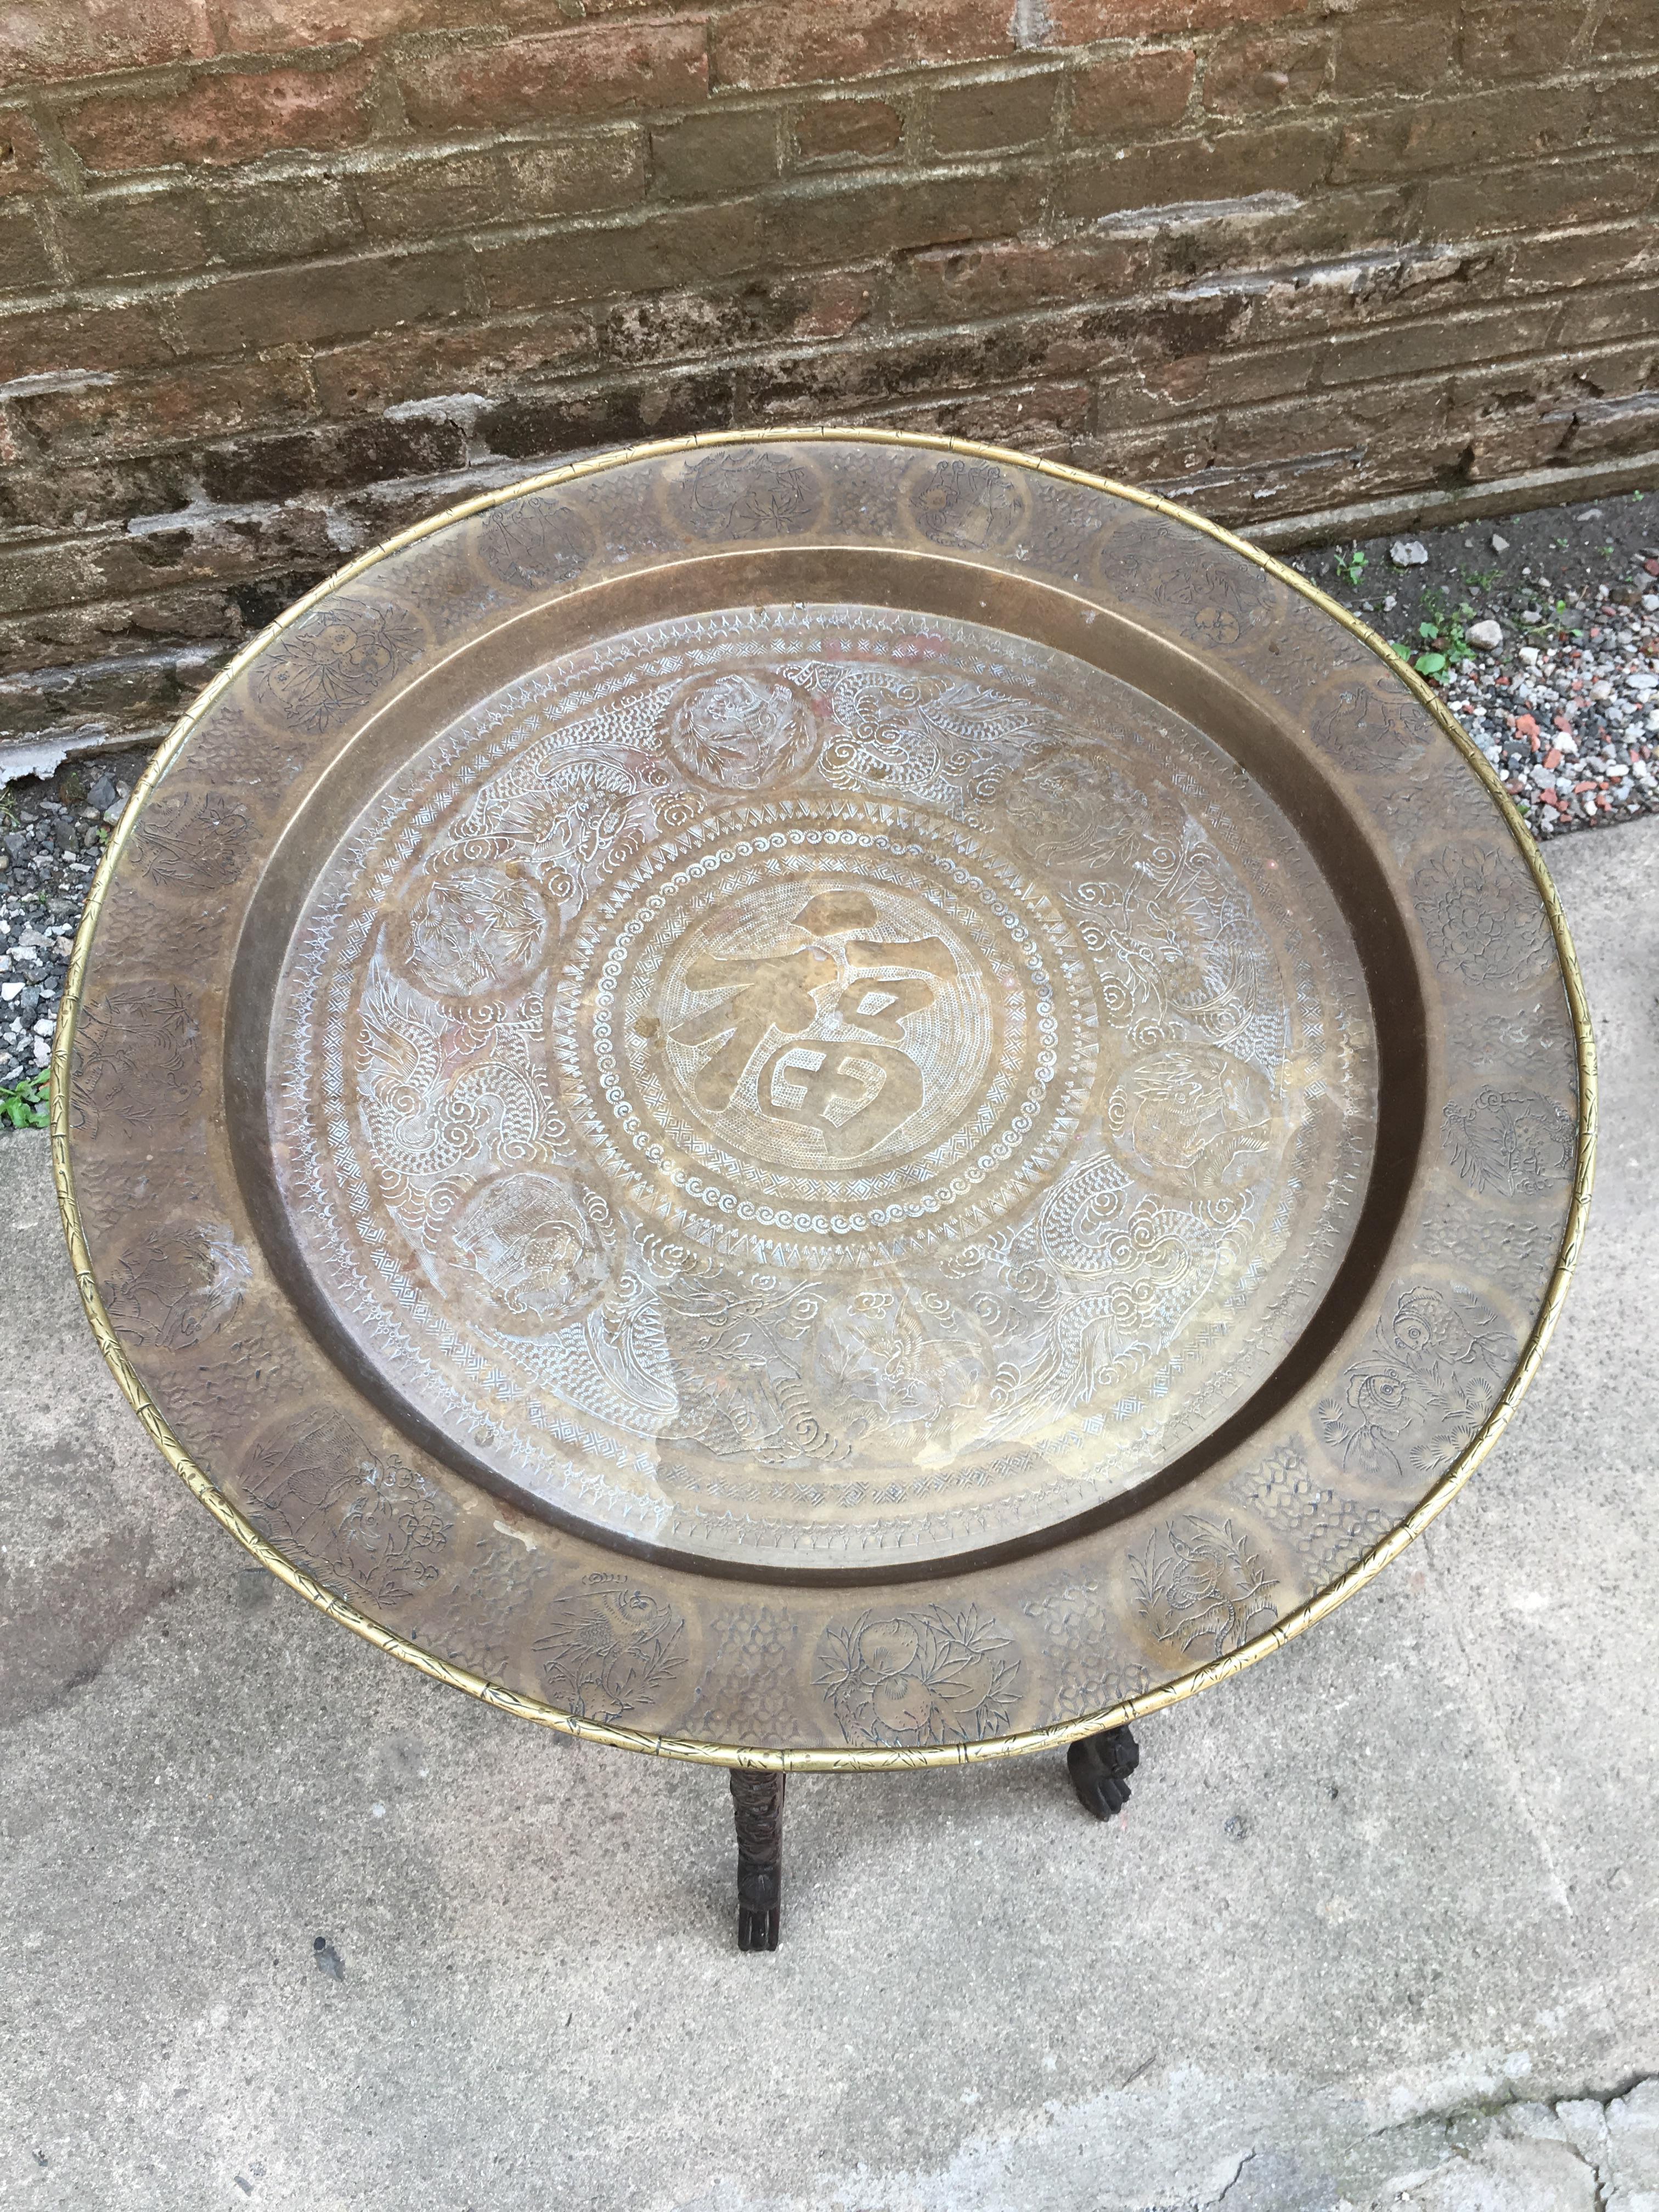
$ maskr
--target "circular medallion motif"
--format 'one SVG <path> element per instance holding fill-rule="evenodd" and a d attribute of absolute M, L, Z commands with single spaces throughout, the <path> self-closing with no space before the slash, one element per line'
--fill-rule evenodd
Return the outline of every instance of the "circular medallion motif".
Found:
<path fill-rule="evenodd" d="M 721 1249 L 802 1247 L 814 1267 L 841 1267 L 976 1232 L 1039 1187 L 1087 1103 L 1094 1076 L 1095 1016 L 1082 989 L 1084 953 L 1056 906 L 1022 890 L 1014 872 L 973 864 L 975 841 L 914 809 L 801 800 L 713 817 L 651 854 L 623 877 L 576 945 L 558 985 L 554 1031 L 564 1096 L 596 1158 L 647 1212 Z"/>
<path fill-rule="evenodd" d="M 483 991 L 498 992 L 521 982 L 538 968 L 549 927 L 545 907 L 532 883 L 501 875 L 485 866 L 462 865 L 435 877 L 407 919 L 408 967 L 415 981 L 438 994 L 463 996 Z"/>
<path fill-rule="evenodd" d="M 735 671 L 718 677 L 693 678 L 676 699 L 669 718 L 668 739 L 676 761 L 698 783 L 718 792 L 748 793 L 789 776 L 808 765 L 817 747 L 819 733 L 812 703 L 789 684 Z"/>

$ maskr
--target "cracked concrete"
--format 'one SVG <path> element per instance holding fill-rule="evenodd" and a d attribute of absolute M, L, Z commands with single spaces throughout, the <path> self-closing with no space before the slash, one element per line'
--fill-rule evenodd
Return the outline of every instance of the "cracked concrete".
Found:
<path fill-rule="evenodd" d="M 1659 2212 L 1659 1995 L 1656 1994 L 1655 1450 L 1653 1105 L 1659 1091 L 1659 825 L 1648 819 L 1551 853 L 1585 963 L 1604 1058 L 1602 1164 L 1580 1279 L 1537 1386 L 1477 1480 L 1413 1551 L 1322 1627 L 1243 1678 L 1150 1722 L 1128 1819 L 1103 1832 L 1077 1811 L 1058 1759 L 970 1772 L 796 1779 L 790 1790 L 785 1947 L 772 1959 L 732 1950 L 731 1817 L 719 1775 L 557 1743 L 398 1668 L 251 1569 L 154 1455 L 96 1358 L 60 1248 L 43 1138 L 0 1146 L 9 1361 L 0 1379 L 0 2200 L 55 2212 L 164 2212 L 262 2205 L 315 2212 Z"/>

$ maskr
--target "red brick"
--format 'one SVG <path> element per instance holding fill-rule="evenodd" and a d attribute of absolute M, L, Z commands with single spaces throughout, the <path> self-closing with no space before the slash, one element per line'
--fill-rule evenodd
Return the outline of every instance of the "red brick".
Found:
<path fill-rule="evenodd" d="M 1590 139 L 1649 143 L 1659 133 L 1659 78 L 1622 74 L 1603 77 L 1593 86 L 1591 112 L 1586 134 Z"/>
<path fill-rule="evenodd" d="M 1221 133 L 1210 139 L 1191 137 L 1127 148 L 1120 158 L 1075 160 L 1054 185 L 1053 199 L 1056 213 L 1078 220 L 1174 204 L 1231 200 L 1270 191 L 1308 194 L 1324 179 L 1339 143 L 1339 125 L 1323 119 L 1278 124 Z"/>
<path fill-rule="evenodd" d="M 1570 149 L 1582 136 L 1590 109 L 1589 96 L 1580 88 L 1561 88 L 1547 100 L 1520 102 L 1508 91 L 1474 94 L 1463 99 L 1386 110 L 1346 126 L 1331 177 L 1338 182 L 1441 168 L 1463 169 L 1474 162 L 1503 161 L 1513 170 L 1540 155 Z"/>
<path fill-rule="evenodd" d="M 54 210 L 54 225 L 73 273 L 78 278 L 95 279 L 137 273 L 152 275 L 185 271 L 202 267 L 209 252 L 204 204 L 196 192 L 175 191 L 138 194 L 105 194 L 62 201 Z"/>
<path fill-rule="evenodd" d="M 762 274 L 697 291 L 673 291 L 630 298 L 605 310 L 603 349 L 609 362 L 636 367 L 680 359 L 703 360 L 781 341 L 841 334 L 866 318 L 880 283 L 873 272 L 833 271 L 783 275 Z"/>
<path fill-rule="evenodd" d="M 1047 367 L 1043 334 L 1010 321 L 992 328 L 949 333 L 908 334 L 899 340 L 827 351 L 809 349 L 751 363 L 744 379 L 749 400 L 761 420 L 807 422 L 855 406 L 866 410 L 923 392 L 973 390 L 1027 380 Z"/>
<path fill-rule="evenodd" d="M 337 254 L 362 239 L 362 227 L 353 198 L 343 182 L 326 178 L 289 178 L 279 184 L 253 185 L 234 183 L 206 194 L 214 251 L 232 265 Z"/>
<path fill-rule="evenodd" d="M 1590 49 L 1598 59 L 1623 56 L 1636 57 L 1659 54 L 1659 13 L 1650 0 L 1612 0 L 1612 4 L 1596 23 Z"/>
<path fill-rule="evenodd" d="M 747 188 L 772 181 L 778 173 L 779 116 L 771 109 L 731 110 L 718 108 L 652 128 L 650 134 L 653 187 L 666 197 L 706 200 L 731 196 Z"/>
<path fill-rule="evenodd" d="M 568 140 L 508 149 L 503 159 L 513 207 L 520 215 L 538 216 L 587 212 L 629 205 L 642 198 L 646 183 L 645 134 L 636 124 L 587 128 Z"/>
<path fill-rule="evenodd" d="M 185 368 L 27 395 L 12 404 L 40 451 L 50 459 L 109 459 L 182 440 L 219 437 L 256 428 L 267 428 L 313 411 L 310 380 L 304 363 L 291 350 L 240 363 L 193 363 Z"/>
<path fill-rule="evenodd" d="M 805 266 L 847 264 L 946 242 L 1016 234 L 1037 219 L 1043 205 L 1045 177 L 1037 170 L 1021 174 L 959 176 L 902 182 L 854 176 L 838 177 L 834 189 L 799 195 L 774 204 L 769 235 L 787 237 L 792 264 Z"/>
<path fill-rule="evenodd" d="M 1650 338 L 1659 325 L 1659 283 L 1644 286 L 1618 286 L 1610 290 L 1576 297 L 1561 314 L 1557 343 L 1578 349 L 1605 344 L 1622 338 Z"/>
<path fill-rule="evenodd" d="M 61 119 L 65 135 L 87 165 L 95 171 L 129 171 L 188 162 L 227 166 L 282 149 L 331 150 L 364 140 L 372 131 L 371 59 L 362 57 L 329 69 L 278 68 L 264 71 L 202 72 L 181 88 L 144 94 L 95 96 L 64 111 Z"/>
<path fill-rule="evenodd" d="M 830 272 L 813 283 L 809 298 L 791 325 L 788 335 L 796 341 L 814 338 L 833 339 L 845 337 L 869 318 L 872 305 L 872 286 L 857 273 Z"/>
<path fill-rule="evenodd" d="M 1196 58 L 1192 49 L 1177 47 L 1110 57 L 1081 68 L 1075 76 L 1070 124 L 1073 137 L 1086 138 L 1109 136 L 1130 140 L 1149 129 L 1174 124 L 1187 110 L 1194 75 Z"/>
<path fill-rule="evenodd" d="M 1208 57 L 1204 71 L 1203 105 L 1211 112 L 1232 116 L 1266 112 L 1312 100 L 1325 86 L 1330 63 L 1330 41 L 1322 32 L 1279 32 L 1226 41 Z"/>
<path fill-rule="evenodd" d="M 147 301 L 82 310 L 22 310 L 0 318 L 0 357 L 10 376 L 52 372 L 93 373 L 159 365 L 175 356 L 155 305 Z"/>
<path fill-rule="evenodd" d="M 52 179 L 45 165 L 40 139 L 33 122 L 21 111 L 9 111 L 0 115 L 0 195 L 10 196 L 43 191 L 51 189 Z"/>
<path fill-rule="evenodd" d="M 1497 3 L 1467 9 L 1463 20 L 1462 61 L 1465 75 L 1475 80 L 1488 80 L 1516 76 L 1541 77 L 1556 73 L 1571 63 L 1573 44 L 1585 18 L 1584 0 L 1497 0 Z"/>
<path fill-rule="evenodd" d="M 412 319 L 453 314 L 466 305 L 469 257 L 463 248 L 441 248 L 427 253 L 342 261 L 236 274 L 179 294 L 170 310 L 184 349 L 189 353 L 235 353 L 290 343 L 307 343 L 386 328 Z"/>
<path fill-rule="evenodd" d="M 936 397 L 881 410 L 858 410 L 853 421 L 873 420 L 884 428 L 1000 444 L 1022 452 L 1074 461 L 1079 439 L 1085 432 L 1092 399 L 1088 386 L 1079 383 L 1045 382 L 1000 392 Z"/>
<path fill-rule="evenodd" d="M 1606 282 L 1659 276 L 1659 222 L 1651 219 L 1636 223 L 1622 222 L 1597 231 L 1572 230 L 1514 242 L 1506 241 L 1503 255 L 1507 287 L 1555 290 Z"/>
<path fill-rule="evenodd" d="M 795 121 L 796 141 L 802 161 L 810 161 L 853 156 L 873 157 L 896 149 L 902 131 L 902 118 L 896 108 L 883 100 L 836 98 L 820 100 L 797 111 Z"/>
<path fill-rule="evenodd" d="M 506 392 L 527 379 L 560 370 L 580 370 L 597 365 L 598 349 L 593 327 L 586 318 L 564 313 L 461 325 L 396 329 L 318 351 L 310 359 L 310 372 L 319 406 L 330 417 L 380 412 L 389 405 L 455 392 Z"/>
<path fill-rule="evenodd" d="M 489 155 L 472 155 L 441 160 L 409 160 L 356 179 L 356 197 L 365 230 L 375 238 L 422 237 L 466 229 L 502 219 L 504 210 L 503 180 L 496 161 Z"/>
<path fill-rule="evenodd" d="M 478 434 L 493 449 L 514 459 L 554 459 L 570 452 L 724 427 L 732 420 L 734 383 L 731 371 L 700 367 L 665 374 L 659 372 L 641 381 L 608 379 L 604 384 L 519 394 L 479 416 Z"/>
<path fill-rule="evenodd" d="M 1058 242 L 1022 240 L 924 251 L 906 258 L 896 285 L 895 314 L 904 321 L 963 321 L 1004 314 L 1024 315 L 1051 303 L 1084 298 L 1099 301 L 1118 299 L 1146 281 L 1153 268 L 1153 253 L 1145 244 L 1111 240 L 1078 239 Z"/>
<path fill-rule="evenodd" d="M 441 129 L 541 121 L 550 114 L 596 114 L 696 105 L 708 94 L 706 34 L 702 23 L 655 19 L 643 21 L 584 24 L 486 46 L 400 56 L 398 72 L 410 118 L 419 127 Z"/>
<path fill-rule="evenodd" d="M 1321 381 L 1326 383 L 1397 380 L 1476 360 L 1491 362 L 1536 352 L 1549 345 L 1561 311 L 1547 302 L 1510 302 L 1456 316 L 1441 316 L 1373 328 L 1327 342 Z"/>
<path fill-rule="evenodd" d="M 1304 0 L 1048 0 L 1056 45 L 1079 45 L 1110 38 L 1145 37 L 1175 32 L 1224 30 L 1245 22 L 1269 21 L 1305 13 Z"/>
<path fill-rule="evenodd" d="M 1652 161 L 1643 155 L 1609 160 L 1605 156 L 1593 161 L 1518 164 L 1510 171 L 1471 175 L 1454 173 L 1424 183 L 1415 203 L 1422 235 L 1460 239 L 1594 222 L 1646 212 L 1659 192 Z"/>
<path fill-rule="evenodd" d="M 28 203 L 21 201 L 0 208 L 0 291 L 29 291 L 56 284 L 56 273 L 43 238 L 38 213 Z"/>
<path fill-rule="evenodd" d="M 305 492 L 356 489 L 387 478 L 438 475 L 463 469 L 466 462 L 466 434 L 455 422 L 435 413 L 393 420 L 361 419 L 347 423 L 319 423 L 272 434 L 246 436 L 209 447 L 199 455 L 201 487 L 210 502 L 282 501 Z"/>
<path fill-rule="evenodd" d="M 777 88 L 830 80 L 854 79 L 901 69 L 992 58 L 1014 52 L 1011 0 L 753 0 L 714 16 L 709 33 L 714 82 L 720 88 Z"/>
<path fill-rule="evenodd" d="M 642 223 L 558 234 L 480 246 L 477 260 L 487 297 L 494 308 L 538 307 L 548 302 L 659 290 L 761 267 L 768 258 L 759 210 L 740 204 L 695 210 L 662 210 Z"/>
<path fill-rule="evenodd" d="M 0 86 L 33 81 L 56 81 L 206 57 L 215 51 L 204 0 L 25 0 L 0 14 Z"/>
<path fill-rule="evenodd" d="M 1051 131 L 1060 78 L 1058 71 L 1049 70 L 948 88 L 934 95 L 931 119 L 933 140 L 937 151 L 946 154 L 979 152 L 1030 144 L 1046 137 Z"/>
<path fill-rule="evenodd" d="M 471 27 L 495 20 L 497 10 L 485 0 L 214 0 L 214 14 L 220 52 L 277 53 L 348 41 L 376 42 L 401 33 L 455 27 Z"/>
<path fill-rule="evenodd" d="M 1339 36 L 1333 88 L 1340 97 L 1443 90 L 1455 78 L 1457 26 L 1449 15 L 1420 15 L 1396 18 L 1356 17 L 1342 25 Z"/>

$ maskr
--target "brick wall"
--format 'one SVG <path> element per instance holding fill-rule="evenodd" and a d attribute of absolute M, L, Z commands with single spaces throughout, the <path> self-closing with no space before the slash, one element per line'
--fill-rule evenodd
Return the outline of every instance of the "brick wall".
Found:
<path fill-rule="evenodd" d="M 236 642 L 354 550 L 466 494 L 604 444 L 719 427 L 853 419 L 988 438 L 1177 491 L 1214 516 L 1281 541 L 1449 500 L 1502 504 L 1659 476 L 1659 0 L 25 0 L 0 15 L 0 749 L 157 732 Z"/>

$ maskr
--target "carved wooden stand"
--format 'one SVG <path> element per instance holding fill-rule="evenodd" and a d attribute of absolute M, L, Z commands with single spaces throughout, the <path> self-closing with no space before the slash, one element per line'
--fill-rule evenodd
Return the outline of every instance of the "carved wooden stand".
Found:
<path fill-rule="evenodd" d="M 1139 1749 L 1127 1724 L 1073 1742 L 1067 1752 L 1068 1770 L 1076 1793 L 1082 1805 L 1098 1820 L 1106 1820 L 1122 1810 L 1131 1795 L 1128 1778 L 1139 1766 Z"/>
<path fill-rule="evenodd" d="M 786 1774 L 732 1769 L 730 1777 L 738 1847 L 738 1936 L 739 1950 L 776 1950 L 779 1938 L 781 1873 L 782 1819 L 787 1778 Z"/>
<path fill-rule="evenodd" d="M 738 1940 L 740 1951 L 776 1950 L 780 1934 L 782 1828 L 786 1774 L 733 1769 L 729 1774 L 738 1848 Z M 1070 1778 L 1080 1803 L 1098 1820 L 1107 1820 L 1122 1810 L 1131 1795 L 1128 1778 L 1139 1765 L 1139 1750 L 1129 1727 L 1125 1725 L 1073 1743 L 1066 1756 Z"/>

